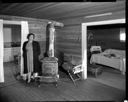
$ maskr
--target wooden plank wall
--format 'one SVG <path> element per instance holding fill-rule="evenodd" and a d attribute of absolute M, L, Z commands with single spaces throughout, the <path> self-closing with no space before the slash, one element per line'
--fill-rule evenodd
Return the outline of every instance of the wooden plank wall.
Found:
<path fill-rule="evenodd" d="M 81 48 L 81 44 L 82 46 L 81 41 L 81 27 L 79 23 L 79 25 L 65 26 L 64 28 L 58 29 L 55 31 L 57 32 L 56 35 L 56 42 L 55 47 L 57 51 L 57 52 L 61 52 L 65 54 L 64 55 L 71 57 L 73 57 L 73 59 L 80 59 L 76 61 L 81 61 L 81 53 L 82 55 Z"/>
<path fill-rule="evenodd" d="M 41 53 L 40 58 L 44 57 L 44 54 L 46 50 L 46 29 L 47 23 L 45 22 L 40 23 L 38 22 L 29 22 L 29 32 L 36 34 L 35 35 L 35 41 L 38 41 L 40 45 L 41 51 Z"/>
<path fill-rule="evenodd" d="M 81 25 L 82 23 L 96 21 L 109 20 L 114 19 L 125 18 L 125 11 L 124 7 L 125 9 L 124 3 L 122 3 L 115 5 L 111 5 L 111 7 L 107 7 L 103 6 L 101 7 L 97 7 L 91 8 L 90 12 L 92 12 L 92 15 L 97 13 L 99 14 L 107 12 L 112 12 L 112 15 L 100 17 L 89 18 L 85 18 L 86 12 L 84 12 L 84 10 L 79 11 L 79 16 L 74 16 L 61 19 L 59 21 L 63 23 L 64 25 L 64 27 L 60 29 L 57 29 L 56 32 L 57 32 L 56 35 L 56 50 L 59 51 L 63 52 L 65 55 L 72 56 L 75 58 L 73 59 L 81 60 L 82 53 L 81 46 L 82 45 L 81 42 L 82 42 L 81 39 L 82 30 Z"/>
<path fill-rule="evenodd" d="M 46 28 L 47 24 L 49 21 L 53 22 L 57 22 L 55 21 L 42 19 L 29 18 L 25 17 L 11 16 L 4 15 L 0 15 L 0 19 L 6 20 L 10 20 L 14 21 L 12 20 L 17 21 L 28 21 L 29 27 L 29 32 L 34 33 L 36 37 L 35 38 L 36 41 L 39 41 L 41 49 L 41 53 L 40 57 L 41 59 L 44 55 L 44 53 L 46 49 Z"/>

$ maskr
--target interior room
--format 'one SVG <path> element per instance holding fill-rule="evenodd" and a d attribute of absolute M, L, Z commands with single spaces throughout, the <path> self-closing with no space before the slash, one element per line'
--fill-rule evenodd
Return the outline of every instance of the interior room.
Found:
<path fill-rule="evenodd" d="M 20 53 L 21 45 L 21 26 L 19 25 L 14 25 L 4 24 L 3 27 L 3 33 L 4 37 L 3 35 L 4 41 L 4 56 L 3 54 L 4 58 L 3 56 L 4 70 L 4 74 L 5 76 L 9 75 L 9 76 L 8 77 L 13 77 L 11 76 L 7 73 L 11 72 L 18 71 L 18 67 L 16 71 L 14 68 L 17 67 L 18 61 L 18 56 L 19 56 L 21 52 Z M 5 83 L 7 82 L 11 82 L 12 80 L 8 78 L 6 77 L 5 78 Z"/>
<path fill-rule="evenodd" d="M 21 30 L 20 26 L 16 25 L 7 25 L 7 24 L 3 26 L 4 36 L 4 62 L 9 62 L 14 61 L 14 56 L 18 55 L 20 52 L 20 47 L 21 43 L 20 45 L 21 41 Z"/>
<path fill-rule="evenodd" d="M 106 52 L 107 50 L 116 49 L 121 50 L 119 51 L 125 50 L 125 36 L 127 35 L 124 35 L 124 40 L 122 39 L 121 41 L 121 36 L 122 34 L 126 34 L 125 31 L 125 25 L 123 24 L 110 24 L 106 25 L 94 26 L 90 26 L 86 29 L 88 29 L 87 34 L 88 41 L 87 46 L 87 54 L 88 52 L 87 56 L 88 60 L 87 58 L 88 69 L 90 68 L 88 67 L 91 67 L 90 61 L 94 59 L 90 59 L 93 58 L 92 55 L 93 53 L 90 51 L 92 46 L 100 46 L 101 48 L 101 52 L 95 52 L 95 54 L 99 53 L 103 53 L 102 54 Z M 114 71 L 117 76 L 117 73 L 121 73 L 121 70 L 116 67 L 112 67 L 109 62 L 105 62 L 105 64 L 96 61 L 97 62 L 93 61 L 98 64 L 104 68 L 103 71 L 105 72 L 103 72 L 104 74 L 111 70 L 112 74 Z M 111 79 L 112 80 L 112 76 L 110 74 L 109 76 L 110 72 L 109 74 L 105 74 L 107 75 L 106 77 L 106 79 L 103 78 L 103 74 L 101 80 L 99 77 L 98 81 L 100 80 L 101 82 L 105 83 L 105 81 L 102 80 L 110 80 Z M 91 79 L 91 77 L 89 71 L 88 70 L 88 74 Z M 121 79 L 122 80 L 124 79 L 124 75 Z M 111 78 L 107 78 L 107 77 L 111 76 Z M 99 59 L 97 58 L 97 60 L 101 60 Z M 102 60 L 104 61 L 103 58 Z M 115 78 L 113 81 L 114 82 Z M 106 82 L 108 84 L 107 81 Z M 119 82 L 119 79 L 118 80 Z M 114 86 L 114 83 L 113 84 Z"/>
<path fill-rule="evenodd" d="M 115 2 L 68 2 L 61 2 L 27 3 L 1 3 L 0 6 L 0 64 L 0 98 L 4 101 L 11 102 L 15 102 L 40 101 L 106 101 L 123 102 L 126 98 L 126 46 L 126 42 L 125 7 L 126 0 L 118 0 Z M 25 65 L 24 48 L 27 49 L 27 47 L 24 47 L 25 42 L 29 43 L 29 39 L 28 34 L 34 34 L 33 38 L 32 47 L 33 52 L 32 53 L 33 57 L 27 55 L 28 59 L 29 57 L 33 59 L 33 68 L 37 67 L 40 68 L 40 72 L 32 72 L 30 78 L 30 82 L 28 82 L 30 73 L 25 73 Z M 35 65 L 34 54 L 38 52 L 39 50 L 38 59 L 39 63 Z M 39 49 L 34 50 L 34 44 L 36 41 L 39 45 Z M 27 58 L 27 67 L 28 68 L 30 64 Z"/>

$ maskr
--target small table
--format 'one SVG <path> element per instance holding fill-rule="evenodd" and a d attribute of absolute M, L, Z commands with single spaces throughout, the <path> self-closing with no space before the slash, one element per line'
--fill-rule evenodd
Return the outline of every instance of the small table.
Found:
<path fill-rule="evenodd" d="M 90 67 L 86 70 L 88 71 L 95 75 L 95 77 L 97 77 L 99 73 L 100 75 L 102 72 L 102 66 L 94 64 L 90 64 L 88 67 Z"/>

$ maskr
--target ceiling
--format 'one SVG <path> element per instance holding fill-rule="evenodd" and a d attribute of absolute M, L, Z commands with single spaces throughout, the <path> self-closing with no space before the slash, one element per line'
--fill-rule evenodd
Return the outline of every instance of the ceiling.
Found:
<path fill-rule="evenodd" d="M 55 20 L 59 20 L 70 17 L 77 16 L 81 14 L 88 14 L 93 10 L 92 14 L 93 13 L 95 13 L 95 9 L 99 8 L 99 10 L 101 10 L 100 7 L 106 7 L 111 10 L 114 6 L 112 5 L 115 5 L 115 7 L 117 10 L 120 9 L 125 9 L 125 7 L 121 5 L 125 5 L 125 3 L 120 0 L 117 2 L 99 2 L 101 3 L 95 2 L 74 2 L 70 3 L 62 2 L 57 2 L 41 3 L 1 3 L 0 6 L 0 15 L 7 15 L 18 16 L 27 17 L 43 19 Z"/>

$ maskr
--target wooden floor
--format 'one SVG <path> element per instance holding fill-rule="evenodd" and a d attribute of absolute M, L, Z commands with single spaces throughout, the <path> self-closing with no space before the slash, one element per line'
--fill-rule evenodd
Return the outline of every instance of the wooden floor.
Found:
<path fill-rule="evenodd" d="M 64 78 L 63 78 L 58 81 L 58 85 L 57 89 L 54 85 L 55 84 L 50 84 L 42 83 L 40 88 L 36 86 L 38 85 L 33 82 L 29 84 L 27 84 L 23 81 L 19 81 L 17 80 L 11 84 L 9 84 L 6 86 L 0 87 L 0 98 L 7 102 L 22 102 L 47 101 L 108 101 L 123 102 L 123 101 L 125 97 L 125 91 L 106 85 L 96 81 L 97 80 L 88 79 L 83 81 L 83 80 L 77 82 L 77 87 L 75 87 L 71 80 L 64 80 Z"/>
<path fill-rule="evenodd" d="M 126 88 L 126 76 L 122 74 L 119 70 L 109 67 L 105 66 L 102 66 L 103 71 L 101 75 L 98 75 L 97 79 L 96 77 L 95 79 L 93 74 L 93 76 L 91 75 L 89 74 L 91 73 L 87 73 L 90 75 L 88 75 L 88 79 L 91 79 L 101 83 L 112 87 L 117 88 L 121 90 L 124 90 L 125 92 Z"/>

